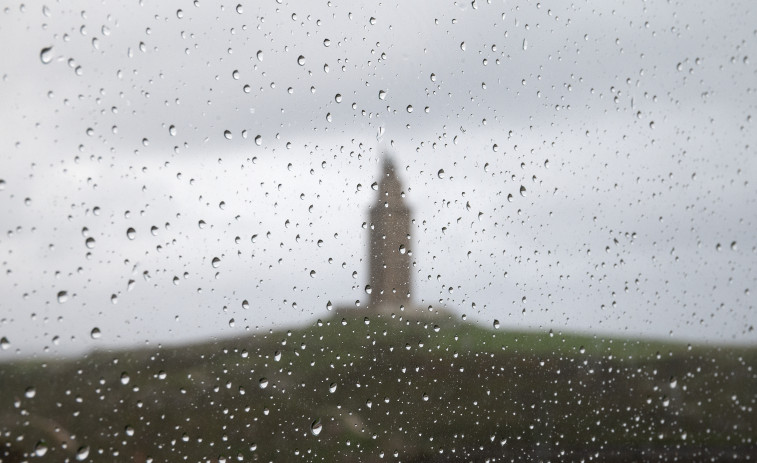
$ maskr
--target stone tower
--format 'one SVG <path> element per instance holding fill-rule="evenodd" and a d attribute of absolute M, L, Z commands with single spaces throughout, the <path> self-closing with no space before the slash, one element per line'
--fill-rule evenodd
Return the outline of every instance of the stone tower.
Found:
<path fill-rule="evenodd" d="M 408 250 L 410 246 L 410 210 L 403 200 L 404 191 L 391 158 L 385 157 L 378 187 L 379 194 L 376 202 L 370 210 L 370 275 L 371 297 L 368 308 L 377 313 L 389 313 L 398 311 L 400 305 L 409 303 L 411 286 L 411 262 Z"/>

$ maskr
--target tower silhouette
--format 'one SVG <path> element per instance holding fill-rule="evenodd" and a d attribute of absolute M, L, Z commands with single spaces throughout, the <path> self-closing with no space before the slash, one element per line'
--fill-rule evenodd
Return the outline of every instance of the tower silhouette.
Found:
<path fill-rule="evenodd" d="M 369 254 L 371 295 L 369 306 L 374 312 L 396 312 L 403 303 L 409 302 L 411 286 L 411 262 L 409 253 L 411 212 L 404 200 L 404 191 L 393 161 L 387 156 L 384 160 L 378 187 L 378 199 L 370 211 L 370 256 Z"/>

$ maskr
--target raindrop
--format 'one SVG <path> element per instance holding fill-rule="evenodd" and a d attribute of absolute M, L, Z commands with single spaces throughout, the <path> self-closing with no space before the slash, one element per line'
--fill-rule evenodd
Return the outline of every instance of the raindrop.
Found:
<path fill-rule="evenodd" d="M 76 454 L 76 458 L 78 461 L 82 461 L 88 458 L 90 450 L 88 446 L 83 446 L 78 449 Z"/>
<path fill-rule="evenodd" d="M 301 55 L 297 58 L 297 62 L 300 66 L 304 66 L 305 62 L 305 57 L 302 55 Z"/>
<path fill-rule="evenodd" d="M 99 328 L 96 327 L 92 329 L 90 335 L 92 339 L 99 339 L 101 336 L 101 332 Z"/>
<path fill-rule="evenodd" d="M 401 254 L 405 254 L 406 252 L 406 247 L 404 245 L 400 245 L 399 248 L 400 255 Z"/>
<path fill-rule="evenodd" d="M 438 178 L 443 179 L 445 178 L 445 173 L 444 169 L 439 169 L 438 173 L 437 174 Z"/>
<path fill-rule="evenodd" d="M 493 322 L 493 327 L 494 329 L 498 329 L 500 328 L 500 324 L 499 320 L 495 319 Z"/>
<path fill-rule="evenodd" d="M 524 51 L 527 50 L 528 44 L 526 39 L 523 39 L 522 47 Z"/>
<path fill-rule="evenodd" d="M 85 240 L 85 246 L 89 249 L 93 249 L 95 246 L 95 239 L 90 237 Z"/>
<path fill-rule="evenodd" d="M 10 346 L 10 341 L 6 338 L 8 337 L 2 337 L 0 340 L 0 348 L 3 350 L 7 350 Z"/>
<path fill-rule="evenodd" d="M 40 441 L 35 445 L 34 454 L 39 457 L 40 457 L 44 456 L 47 452 L 48 448 L 46 443 L 44 441 Z"/>
<path fill-rule="evenodd" d="M 314 436 L 318 436 L 321 433 L 322 429 L 322 424 L 320 419 L 317 419 L 312 422 L 311 427 L 311 432 Z"/>
<path fill-rule="evenodd" d="M 211 262 L 212 267 L 214 268 L 218 268 L 220 265 L 221 260 L 217 257 L 214 257 Z"/>
<path fill-rule="evenodd" d="M 370 294 L 372 293 L 372 289 L 370 285 L 366 285 L 365 288 L 365 290 L 366 294 Z"/>
<path fill-rule="evenodd" d="M 522 197 L 526 197 L 526 189 L 522 184 L 520 187 L 520 194 Z"/>
<path fill-rule="evenodd" d="M 57 301 L 62 304 L 68 301 L 68 295 L 67 291 L 59 291 L 57 294 Z"/>
<path fill-rule="evenodd" d="M 330 393 L 334 393 L 337 389 L 337 383 L 331 383 L 329 387 L 329 391 Z"/>
<path fill-rule="evenodd" d="M 382 90 L 379 90 L 378 95 L 379 99 L 384 100 L 386 96 L 386 91 Z"/>
<path fill-rule="evenodd" d="M 127 385 L 130 381 L 130 377 L 128 373 L 123 371 L 120 377 L 120 381 L 122 385 Z"/>
<path fill-rule="evenodd" d="M 257 135 L 254 140 L 256 145 L 259 146 L 263 145 L 262 144 L 262 137 L 261 135 Z"/>
<path fill-rule="evenodd" d="M 238 14 L 242 14 L 243 12 L 243 6 L 240 4 L 239 3 L 236 7 L 236 11 Z"/>
<path fill-rule="evenodd" d="M 423 401 L 428 401 L 429 399 L 429 398 L 428 394 L 424 393 L 422 396 Z"/>
<path fill-rule="evenodd" d="M 227 130 L 225 130 L 223 134 L 226 139 L 230 140 L 232 139 L 232 135 L 231 131 Z"/>
<path fill-rule="evenodd" d="M 136 232 L 135 229 L 130 227 L 129 229 L 128 227 L 126 234 L 128 239 L 130 240 L 134 240 L 136 236 Z"/>
<path fill-rule="evenodd" d="M 135 432 L 133 427 L 128 425 L 127 425 L 124 430 L 125 434 L 130 437 L 134 435 Z"/>
<path fill-rule="evenodd" d="M 33 387 L 27 387 L 25 391 L 25 397 L 30 398 L 30 399 L 35 397 L 36 393 L 36 389 Z"/>
<path fill-rule="evenodd" d="M 268 385 L 268 379 L 264 377 L 259 380 L 259 385 L 261 389 L 265 389 Z"/>
<path fill-rule="evenodd" d="M 242 304 L 242 308 L 246 310 L 249 309 L 249 302 L 247 300 L 243 300 Z"/>
<path fill-rule="evenodd" d="M 47 47 L 42 49 L 40 53 L 40 58 L 42 63 L 44 64 L 48 64 L 52 61 L 53 57 L 52 51 L 53 47 L 51 46 L 52 47 Z"/>
<path fill-rule="evenodd" d="M 412 105 L 408 105 L 406 109 L 406 110 L 408 113 L 412 113 L 413 111 L 413 107 Z"/>
<path fill-rule="evenodd" d="M 256 56 L 258 60 L 258 61 L 262 62 L 264 57 L 263 51 L 262 50 L 258 50 L 260 51 L 257 51 Z"/>
<path fill-rule="evenodd" d="M 335 98 L 336 103 L 341 103 L 342 101 L 342 96 L 341 94 L 337 94 L 336 93 Z"/>

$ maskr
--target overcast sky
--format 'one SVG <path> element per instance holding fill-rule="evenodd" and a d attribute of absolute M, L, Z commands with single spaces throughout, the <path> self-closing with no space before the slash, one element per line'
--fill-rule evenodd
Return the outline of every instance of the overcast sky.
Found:
<path fill-rule="evenodd" d="M 0 338 L 5 340 L 0 360 L 26 355 L 69 354 L 97 347 L 173 343 L 306 323 L 328 315 L 327 303 L 357 305 L 366 301 L 368 216 L 383 153 L 392 152 L 413 210 L 414 300 L 424 305 L 443 305 L 482 323 L 540 330 L 578 331 L 690 341 L 755 343 L 757 260 L 757 140 L 754 117 L 757 110 L 757 14 L 748 0 L 725 7 L 714 2 L 576 2 L 548 6 L 546 2 L 325 2 L 274 0 L 223 4 L 200 2 L 101 2 L 83 10 L 55 3 L 7 5 L 0 18 L 1 63 L 0 101 Z"/>

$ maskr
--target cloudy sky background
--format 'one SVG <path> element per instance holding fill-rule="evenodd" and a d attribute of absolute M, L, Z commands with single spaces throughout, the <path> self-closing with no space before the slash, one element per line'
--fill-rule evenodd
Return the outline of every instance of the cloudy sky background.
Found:
<path fill-rule="evenodd" d="M 324 2 L 269 0 L 256 3 L 104 2 L 82 10 L 54 3 L 8 5 L 0 17 L 2 68 L 0 126 L 0 338 L 5 340 L 0 358 L 75 353 L 96 347 L 172 343 L 290 326 L 328 316 L 327 303 L 356 305 L 367 298 L 366 221 L 384 151 L 393 153 L 414 212 L 414 299 L 425 305 L 443 305 L 482 323 L 539 330 L 576 331 L 692 341 L 755 343 L 755 283 L 757 279 L 756 97 L 757 15 L 749 1 L 723 8 L 710 2 L 580 2 L 550 6 L 535 2 Z"/>

